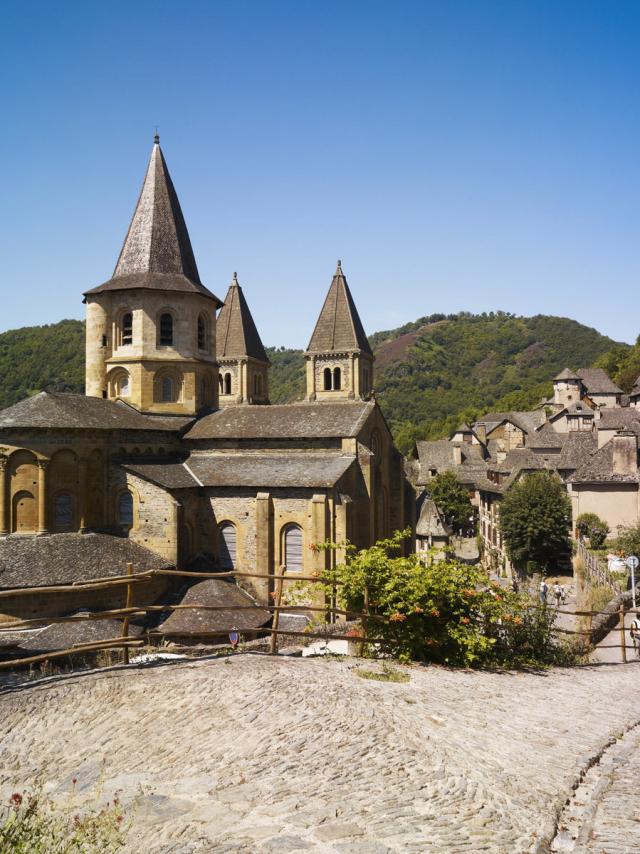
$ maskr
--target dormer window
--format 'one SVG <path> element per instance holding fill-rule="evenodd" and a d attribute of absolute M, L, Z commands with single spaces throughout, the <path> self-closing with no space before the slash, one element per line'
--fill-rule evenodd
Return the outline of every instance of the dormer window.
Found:
<path fill-rule="evenodd" d="M 168 313 L 163 313 L 160 318 L 159 342 L 160 346 L 173 346 L 173 319 L 172 315 Z"/>

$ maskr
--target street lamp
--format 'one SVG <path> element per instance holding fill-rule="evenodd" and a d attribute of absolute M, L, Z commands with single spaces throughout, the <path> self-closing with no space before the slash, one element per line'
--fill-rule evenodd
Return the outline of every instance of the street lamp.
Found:
<path fill-rule="evenodd" d="M 631 555 L 626 559 L 625 563 L 629 568 L 631 572 L 632 592 L 632 606 L 635 612 L 636 608 L 636 599 L 635 576 L 635 572 L 640 562 L 637 556 Z"/>

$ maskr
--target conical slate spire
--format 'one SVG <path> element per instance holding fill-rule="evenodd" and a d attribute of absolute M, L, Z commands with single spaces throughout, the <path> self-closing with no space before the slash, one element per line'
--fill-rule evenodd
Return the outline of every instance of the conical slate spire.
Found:
<path fill-rule="evenodd" d="M 217 359 L 224 359 L 250 357 L 263 362 L 269 362 L 261 340 L 241 287 L 238 282 L 235 272 L 217 321 L 217 331 L 216 335 L 217 347 Z"/>
<path fill-rule="evenodd" d="M 188 232 L 177 195 L 156 134 L 152 151 L 142 188 L 112 279 L 87 293 L 95 293 L 100 291 L 143 287 L 163 290 L 194 291 L 213 298 L 220 303 L 201 283 Z"/>
<path fill-rule="evenodd" d="M 307 349 L 309 353 L 362 351 L 372 356 L 371 349 L 341 266 L 338 260 L 336 271 Z"/>

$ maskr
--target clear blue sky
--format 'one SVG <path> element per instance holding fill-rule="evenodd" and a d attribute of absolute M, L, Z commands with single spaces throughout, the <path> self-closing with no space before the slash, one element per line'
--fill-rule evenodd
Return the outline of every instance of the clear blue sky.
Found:
<path fill-rule="evenodd" d="M 433 312 L 506 310 L 520 314 L 549 313 L 571 316 L 620 340 L 633 341 L 640 331 L 640 5 L 639 1 L 466 2 L 344 2 L 242 2 L 63 2 L 4 3 L 0 31 L 1 166 L 0 330 L 84 315 L 80 294 L 110 277 L 133 210 L 150 152 L 155 123 L 182 204 L 203 281 L 222 298 L 236 269 L 266 345 L 306 346 L 339 256 L 368 332 L 390 328 Z"/>

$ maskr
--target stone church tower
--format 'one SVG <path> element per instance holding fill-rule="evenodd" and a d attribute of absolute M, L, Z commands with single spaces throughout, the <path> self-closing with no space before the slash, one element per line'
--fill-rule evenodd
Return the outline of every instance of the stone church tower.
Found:
<path fill-rule="evenodd" d="M 270 364 L 241 287 L 235 273 L 217 321 L 217 359 L 219 366 L 219 405 L 224 406 L 235 403 L 265 404 L 269 403 L 268 385 L 268 375 Z"/>
<path fill-rule="evenodd" d="M 112 279 L 84 294 L 86 305 L 86 395 L 96 397 L 123 400 L 145 413 L 193 415 L 202 409 L 217 407 L 218 371 L 216 360 L 216 309 L 223 304 L 201 282 L 182 211 L 156 135 L 142 190 Z"/>
<path fill-rule="evenodd" d="M 344 399 L 369 399 L 372 391 L 374 357 L 339 261 L 336 271 L 306 352 L 306 383 L 308 400 L 329 401 Z"/>

